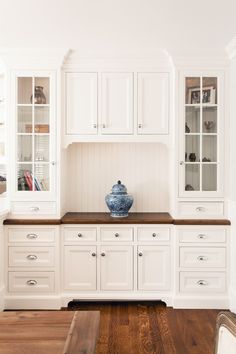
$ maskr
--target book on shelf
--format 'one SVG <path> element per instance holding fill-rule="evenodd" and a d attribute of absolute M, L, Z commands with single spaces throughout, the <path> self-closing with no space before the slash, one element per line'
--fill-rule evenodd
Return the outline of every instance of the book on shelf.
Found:
<path fill-rule="evenodd" d="M 26 170 L 25 169 L 24 174 L 25 179 L 30 191 L 34 190 L 33 189 L 32 175 L 31 175 L 30 171 Z"/>
<path fill-rule="evenodd" d="M 42 179 L 41 182 L 42 189 L 43 191 L 47 191 L 48 189 L 47 183 L 46 183 L 45 179 Z"/>

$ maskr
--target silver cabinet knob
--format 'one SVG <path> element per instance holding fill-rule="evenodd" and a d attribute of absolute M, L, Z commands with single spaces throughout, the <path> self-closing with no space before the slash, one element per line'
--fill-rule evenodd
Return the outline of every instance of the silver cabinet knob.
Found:
<path fill-rule="evenodd" d="M 179 163 L 180 165 L 184 165 L 184 161 L 180 161 Z"/>
<path fill-rule="evenodd" d="M 138 124 L 138 128 L 141 129 L 142 128 L 142 124 Z"/>
<path fill-rule="evenodd" d="M 102 257 L 105 257 L 105 253 L 103 251 L 101 254 Z"/>
<path fill-rule="evenodd" d="M 106 125 L 104 124 L 102 124 L 102 128 L 105 129 L 106 127 Z"/>
<path fill-rule="evenodd" d="M 93 128 L 96 129 L 97 128 L 97 124 L 93 124 Z"/>
<path fill-rule="evenodd" d="M 94 257 L 96 257 L 96 253 L 93 252 L 92 255 Z"/>
<path fill-rule="evenodd" d="M 152 236 L 152 237 L 156 238 L 154 237 L 157 237 L 157 234 L 155 233 L 153 233 Z"/>
<path fill-rule="evenodd" d="M 80 233 L 79 232 L 77 236 L 80 238 L 82 237 L 82 234 Z"/>
<path fill-rule="evenodd" d="M 206 235 L 204 234 L 199 234 L 196 236 L 200 239 L 206 239 Z"/>
<path fill-rule="evenodd" d="M 201 256 L 199 256 L 196 258 L 200 261 L 207 261 L 208 259 L 208 257 L 200 255 Z"/>
<path fill-rule="evenodd" d="M 55 166 L 56 164 L 55 160 L 54 162 L 53 160 L 51 163 L 52 166 Z"/>
<path fill-rule="evenodd" d="M 38 238 L 38 235 L 33 233 L 29 233 L 31 234 L 27 234 L 26 237 L 29 239 L 34 239 Z"/>
<path fill-rule="evenodd" d="M 37 260 L 38 257 L 35 255 L 27 255 L 26 259 L 27 258 L 29 260 Z"/>
<path fill-rule="evenodd" d="M 33 286 L 37 285 L 37 281 L 35 280 L 28 280 L 26 283 L 28 284 L 26 285 Z"/>
<path fill-rule="evenodd" d="M 115 233 L 115 237 L 119 237 L 119 233 Z"/>
<path fill-rule="evenodd" d="M 197 207 L 196 210 L 198 212 L 204 212 L 205 210 L 205 208 L 203 207 Z"/>
<path fill-rule="evenodd" d="M 207 286 L 208 284 L 208 282 L 204 280 L 201 280 L 197 281 L 197 284 L 200 286 Z"/>
<path fill-rule="evenodd" d="M 138 255 L 140 256 L 138 257 L 140 257 L 144 256 L 143 255 L 142 251 L 141 253 L 140 251 Z"/>

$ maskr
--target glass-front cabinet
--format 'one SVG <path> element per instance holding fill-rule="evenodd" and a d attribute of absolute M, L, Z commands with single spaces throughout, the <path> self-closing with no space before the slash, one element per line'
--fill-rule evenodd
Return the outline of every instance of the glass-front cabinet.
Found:
<path fill-rule="evenodd" d="M 183 77 L 184 94 L 181 115 L 183 117 L 181 126 L 180 139 L 180 196 L 213 196 L 221 194 L 221 185 L 222 185 L 220 169 L 222 163 L 221 159 L 223 144 L 220 139 L 223 127 L 222 105 L 219 98 L 221 78 L 213 75 L 209 76 L 200 75 L 195 77 L 190 75 Z"/>
<path fill-rule="evenodd" d="M 15 150 L 16 158 L 16 173 L 15 188 L 17 192 L 33 193 L 51 192 L 53 188 L 53 167 L 55 158 L 53 148 L 53 136 L 56 136 L 51 132 L 54 130 L 53 121 L 53 101 L 52 78 L 50 75 L 34 76 L 21 75 L 16 77 L 16 146 Z"/>
<path fill-rule="evenodd" d="M 6 173 L 7 167 L 6 146 L 6 97 L 5 72 L 1 71 L 0 72 L 0 199 L 1 197 L 0 203 L 1 205 L 2 199 L 6 197 L 7 184 L 6 177 L 7 179 Z M 1 210 L 1 206 L 0 204 L 0 208 Z"/>

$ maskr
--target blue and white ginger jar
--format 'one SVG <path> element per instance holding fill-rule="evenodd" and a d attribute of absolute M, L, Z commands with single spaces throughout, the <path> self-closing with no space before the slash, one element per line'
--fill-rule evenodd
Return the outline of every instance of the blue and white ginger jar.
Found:
<path fill-rule="evenodd" d="M 105 200 L 108 207 L 111 212 L 111 216 L 114 217 L 126 217 L 128 216 L 128 212 L 131 207 L 133 203 L 133 198 L 132 196 L 127 194 L 127 189 L 125 185 L 121 184 L 121 181 L 118 181 L 117 184 L 113 185 L 112 190 L 112 192 L 105 197 Z"/>

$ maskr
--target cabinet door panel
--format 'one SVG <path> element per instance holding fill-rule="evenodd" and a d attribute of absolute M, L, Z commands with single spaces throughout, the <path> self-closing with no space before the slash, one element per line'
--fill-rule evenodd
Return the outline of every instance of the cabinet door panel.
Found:
<path fill-rule="evenodd" d="M 148 291 L 157 290 L 168 290 L 170 287 L 170 273 L 171 269 L 170 254 L 170 248 L 167 246 L 138 246 L 138 290 L 150 290 Z"/>
<path fill-rule="evenodd" d="M 133 246 L 101 246 L 101 290 L 133 290 Z"/>
<path fill-rule="evenodd" d="M 168 73 L 138 73 L 138 134 L 168 134 L 169 106 L 169 77 Z"/>
<path fill-rule="evenodd" d="M 96 255 L 96 246 L 65 246 L 64 251 L 64 288 L 70 290 L 96 290 L 96 270 L 97 266 Z"/>
<path fill-rule="evenodd" d="M 97 134 L 97 73 L 67 73 L 66 76 L 66 134 Z"/>
<path fill-rule="evenodd" d="M 102 76 L 102 134 L 133 134 L 133 73 L 103 73 Z"/>

